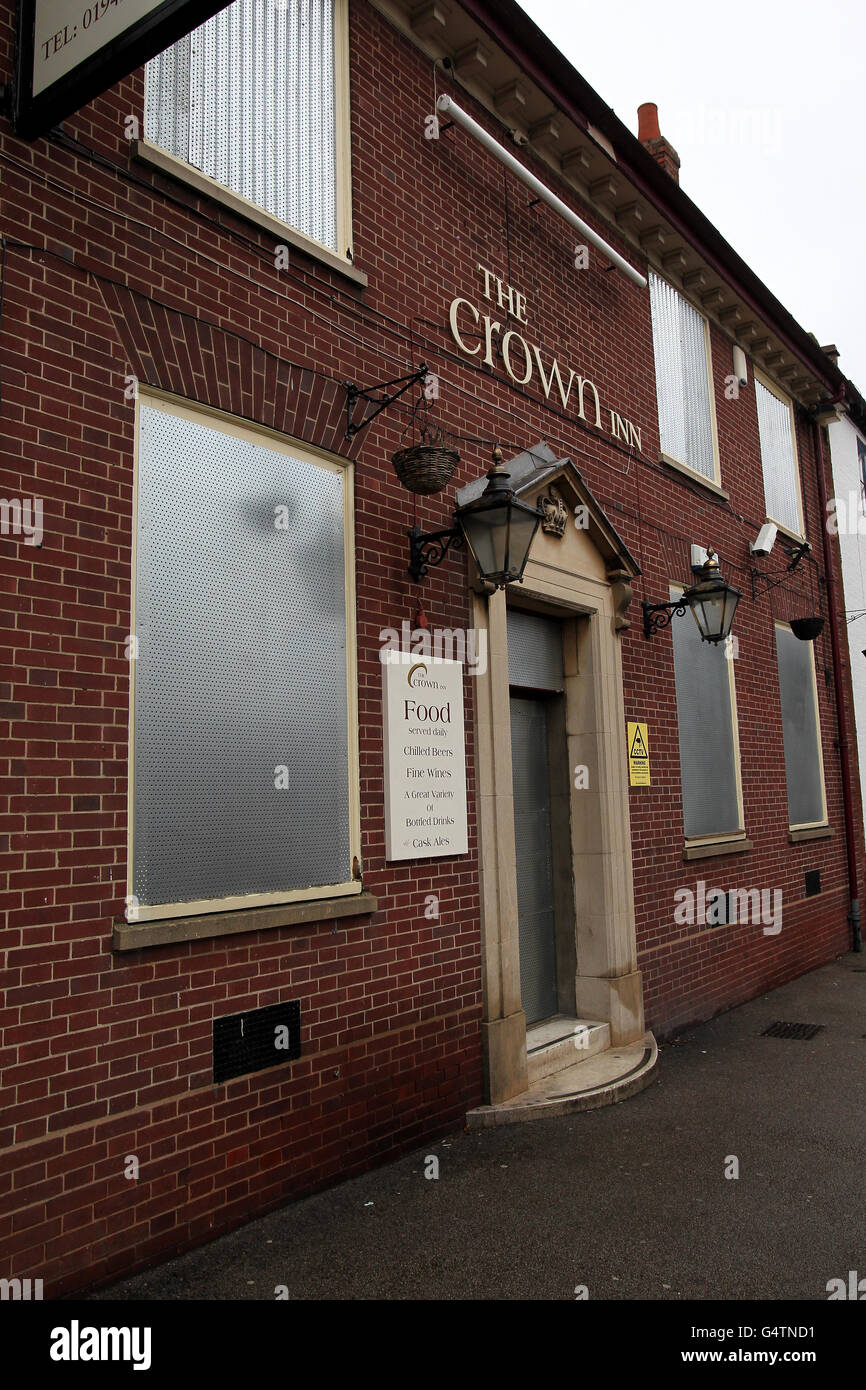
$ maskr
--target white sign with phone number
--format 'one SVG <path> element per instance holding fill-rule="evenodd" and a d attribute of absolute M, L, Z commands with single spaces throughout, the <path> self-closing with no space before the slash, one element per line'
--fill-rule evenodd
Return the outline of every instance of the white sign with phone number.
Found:
<path fill-rule="evenodd" d="M 36 0 L 33 67 L 33 97 L 37 96 L 74 68 L 124 33 L 130 26 L 160 7 L 162 0 L 89 0 Z"/>

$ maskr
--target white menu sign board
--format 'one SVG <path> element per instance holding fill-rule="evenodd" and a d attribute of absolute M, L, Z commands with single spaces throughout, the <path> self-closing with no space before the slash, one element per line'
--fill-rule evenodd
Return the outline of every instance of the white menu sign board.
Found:
<path fill-rule="evenodd" d="M 388 861 L 464 854 L 468 851 L 462 663 L 430 656 L 420 661 L 416 655 L 394 650 L 383 653 L 383 716 L 386 855 Z"/>

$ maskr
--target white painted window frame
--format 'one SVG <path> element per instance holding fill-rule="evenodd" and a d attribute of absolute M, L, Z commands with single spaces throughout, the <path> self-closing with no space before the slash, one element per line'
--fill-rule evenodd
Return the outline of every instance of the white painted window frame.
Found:
<path fill-rule="evenodd" d="M 282 237 L 290 244 L 366 283 L 367 278 L 353 271 L 353 236 L 349 48 L 349 0 L 333 0 L 334 59 L 335 181 L 337 252 L 216 180 L 145 136 L 135 143 L 135 157 L 185 182 L 277 235 Z"/>
<path fill-rule="evenodd" d="M 686 848 L 738 842 L 746 838 L 737 700 L 734 666 L 736 661 L 732 658 L 727 660 L 730 697 L 731 726 L 738 819 L 738 828 L 697 836 L 690 836 L 685 833 L 685 791 L 681 784 L 681 792 L 683 803 L 683 833 Z M 681 596 L 684 591 L 684 585 L 671 582 L 669 586 L 670 597 Z M 672 643 L 675 639 L 674 626 L 677 622 L 695 621 L 689 613 L 680 618 L 675 617 L 671 623 Z M 679 717 L 677 734 L 679 754 Z"/>
<path fill-rule="evenodd" d="M 815 714 L 816 750 L 819 770 L 823 813 L 819 820 L 807 822 L 789 823 L 789 831 L 793 832 L 824 827 L 828 825 L 828 817 L 823 749 L 814 644 L 809 642 L 802 644 L 807 647 L 811 666 L 812 686 Z M 792 632 L 790 623 L 780 620 L 774 620 L 774 645 L 776 630 L 780 627 Z M 776 646 L 777 680 L 779 680 L 778 650 Z M 786 799 L 788 799 L 787 772 L 786 767 Z M 781 681 L 779 681 L 780 702 L 781 700 Z"/>
<path fill-rule="evenodd" d="M 347 717 L 350 862 L 360 863 L 361 849 L 360 789 L 360 752 L 356 615 L 354 495 L 352 463 L 266 427 L 253 425 L 241 418 L 154 388 L 140 388 L 136 399 L 131 576 L 131 634 L 136 632 L 136 591 L 138 512 L 138 483 L 140 468 L 140 418 L 142 404 L 265 446 L 343 474 Z M 137 904 L 128 919 L 131 923 L 158 920 L 355 895 L 363 891 L 360 877 L 337 883 L 276 892 L 148 905 Z M 135 782 L 135 661 L 130 661 L 127 820 L 127 901 L 133 897 L 133 842 Z"/>
<path fill-rule="evenodd" d="M 805 539 L 802 485 L 797 439 L 796 416 L 793 401 L 759 369 L 754 368 L 754 379 L 783 405 L 787 407 L 790 414 L 792 447 L 793 452 L 792 465 L 796 487 L 797 504 L 799 516 L 799 529 L 793 529 L 785 522 L 770 513 L 766 506 L 766 485 L 764 457 L 761 452 L 762 484 L 764 489 L 766 520 L 775 523 L 783 534 L 798 541 Z M 757 399 L 755 392 L 755 418 L 760 440 L 760 434 Z"/>
<path fill-rule="evenodd" d="M 721 472 L 713 373 L 711 336 L 709 320 L 679 289 L 657 271 L 650 269 L 649 274 L 672 291 L 698 315 L 702 322 L 703 330 L 709 406 L 709 419 L 713 453 L 713 473 L 712 477 L 697 470 L 685 460 L 660 449 L 661 459 L 714 491 L 721 491 Z M 656 328 L 651 309 L 651 322 L 653 337 L 654 363 L 655 368 Z M 662 429 L 661 413 L 658 409 L 659 435 L 661 441 Z M 656 397 L 658 403 L 658 383 L 656 379 Z"/>

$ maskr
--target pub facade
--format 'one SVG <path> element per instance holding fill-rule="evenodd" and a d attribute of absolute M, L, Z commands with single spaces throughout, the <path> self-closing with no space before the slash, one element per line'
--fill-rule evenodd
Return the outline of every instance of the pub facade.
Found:
<path fill-rule="evenodd" d="M 636 139 L 514 3 L 353 0 L 238 0 L 42 136 L 26 140 L 2 119 L 3 777 L 0 1243 L 8 1276 L 42 1278 L 51 1296 L 105 1283 L 461 1126 L 514 1122 L 624 1098 L 654 1075 L 659 1040 L 840 955 L 856 941 L 863 840 L 847 649 L 838 639 L 838 541 L 826 531 L 826 425 L 863 407 L 834 360 L 794 320 L 678 186 L 679 161 L 648 104 Z M 3 81 L 12 82 L 16 17 L 3 5 Z"/>

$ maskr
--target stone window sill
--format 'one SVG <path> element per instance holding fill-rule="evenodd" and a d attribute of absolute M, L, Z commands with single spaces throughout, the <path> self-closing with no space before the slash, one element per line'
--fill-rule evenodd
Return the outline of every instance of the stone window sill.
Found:
<path fill-rule="evenodd" d="M 753 847 L 753 843 L 750 839 L 741 838 L 718 842 L 702 844 L 694 843 L 686 843 L 683 852 L 683 859 L 687 861 L 746 852 L 750 851 Z"/>
<path fill-rule="evenodd" d="M 766 521 L 776 525 L 779 533 L 781 537 L 789 541 L 794 545 L 802 545 L 805 539 L 805 534 L 791 529 L 784 524 L 775 520 L 776 519 L 767 516 Z"/>
<path fill-rule="evenodd" d="M 789 830 L 788 841 L 792 844 L 813 840 L 828 838 L 833 836 L 835 832 L 833 827 L 827 825 L 812 828 L 796 830 L 796 829 Z"/>
<path fill-rule="evenodd" d="M 659 458 L 661 463 L 693 482 L 705 488 L 717 496 L 727 501 L 729 500 L 729 493 L 713 480 L 708 478 L 668 455 L 660 453 Z"/>
<path fill-rule="evenodd" d="M 138 140 L 133 147 L 135 158 L 182 182 L 274 235 L 278 240 L 334 270 L 361 288 L 367 287 L 368 277 L 349 261 L 213 179 L 148 140 Z"/>
<path fill-rule="evenodd" d="M 370 894 L 362 893 L 355 896 L 294 902 L 259 908 L 143 922 L 116 922 L 113 931 L 113 949 L 118 952 L 133 951 L 147 947 L 208 939 L 281 927 L 308 924 L 373 913 L 377 910 L 378 900 Z"/>

